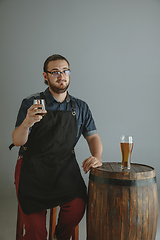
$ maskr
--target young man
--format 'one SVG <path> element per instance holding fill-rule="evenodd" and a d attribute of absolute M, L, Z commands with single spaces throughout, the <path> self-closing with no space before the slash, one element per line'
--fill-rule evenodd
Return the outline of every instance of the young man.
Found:
<path fill-rule="evenodd" d="M 96 127 L 91 113 L 87 104 L 83 101 L 73 97 L 69 94 L 67 90 L 70 83 L 70 65 L 66 58 L 56 54 L 51 56 L 45 61 L 43 74 L 45 82 L 48 86 L 44 93 L 35 94 L 23 100 L 17 118 L 16 127 L 13 133 L 13 142 L 15 146 L 21 146 L 15 172 L 15 177 L 16 189 L 19 203 L 25 225 L 25 233 L 24 240 L 47 240 L 46 221 L 46 209 L 52 208 L 59 205 L 60 209 L 59 217 L 55 231 L 55 239 L 62 240 L 69 240 L 73 230 L 83 217 L 85 209 L 86 197 L 86 187 L 80 172 L 78 164 L 75 157 L 74 148 L 82 133 L 85 138 L 89 146 L 91 156 L 83 161 L 82 168 L 86 174 L 91 169 L 102 165 L 101 154 L 102 156 L 102 144 L 99 136 L 96 131 Z M 42 106 L 39 100 L 37 104 L 33 104 L 34 98 L 39 99 L 44 98 L 46 103 L 46 110 L 42 110 Z"/>

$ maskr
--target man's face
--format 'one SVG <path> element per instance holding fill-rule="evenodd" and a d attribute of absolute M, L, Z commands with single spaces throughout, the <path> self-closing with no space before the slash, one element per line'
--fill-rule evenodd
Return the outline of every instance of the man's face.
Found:
<path fill-rule="evenodd" d="M 43 75 L 45 79 L 48 83 L 49 89 L 54 92 L 60 94 L 65 92 L 69 86 L 70 82 L 70 77 L 64 73 L 62 75 L 62 73 L 58 76 L 55 77 L 55 76 L 50 73 L 45 73 L 44 71 Z M 69 69 L 68 63 L 64 60 L 55 60 L 57 61 L 52 61 L 48 63 L 47 71 L 51 72 L 55 72 L 57 71 L 62 72 Z"/>

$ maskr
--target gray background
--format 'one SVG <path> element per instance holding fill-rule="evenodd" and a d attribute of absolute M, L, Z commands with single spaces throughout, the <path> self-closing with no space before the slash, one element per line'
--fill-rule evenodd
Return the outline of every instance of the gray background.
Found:
<path fill-rule="evenodd" d="M 1 88 L 0 101 L 1 105 L 0 146 L 1 146 L 0 189 L 1 198 L 11 197 L 15 200 L 14 181 L 14 171 L 18 149 L 8 150 L 8 146 L 12 141 L 12 133 L 15 123 L 18 109 L 23 98 L 35 92 L 43 91 L 46 87 L 43 80 L 42 71 L 43 64 L 46 58 L 55 53 L 63 54 L 70 62 L 72 71 L 71 76 L 70 94 L 86 101 L 91 109 L 104 147 L 103 156 L 103 161 L 121 161 L 119 142 L 121 134 L 129 134 L 134 136 L 134 148 L 131 161 L 154 166 L 159 187 L 160 185 L 160 176 L 159 145 L 160 141 L 159 132 L 160 113 L 159 108 L 160 96 L 159 92 L 160 80 L 160 0 L 154 0 L 81 0 L 45 0 L 0 0 L 0 60 Z M 77 157 L 81 167 L 83 160 L 89 156 L 88 146 L 82 136 L 76 148 Z M 88 175 L 83 175 L 88 184 Z"/>

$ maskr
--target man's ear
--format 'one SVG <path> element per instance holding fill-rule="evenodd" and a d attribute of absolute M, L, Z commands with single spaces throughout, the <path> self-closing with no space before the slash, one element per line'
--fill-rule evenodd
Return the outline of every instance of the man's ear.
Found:
<path fill-rule="evenodd" d="M 48 82 L 47 72 L 46 74 L 46 72 L 43 72 L 44 79 Z"/>

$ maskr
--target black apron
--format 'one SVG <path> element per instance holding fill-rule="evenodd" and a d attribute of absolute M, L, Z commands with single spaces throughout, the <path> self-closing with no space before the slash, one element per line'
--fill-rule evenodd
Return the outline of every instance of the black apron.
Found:
<path fill-rule="evenodd" d="M 40 122 L 35 124 L 30 134 L 23 157 L 20 175 L 18 194 L 19 202 L 23 212 L 26 214 L 30 214 L 64 204 L 72 200 L 77 197 L 80 197 L 86 200 L 86 187 L 80 171 L 79 166 L 76 160 L 73 148 L 75 143 L 77 132 L 77 122 L 74 107 L 72 111 L 56 111 L 48 110 L 47 113 Z"/>

